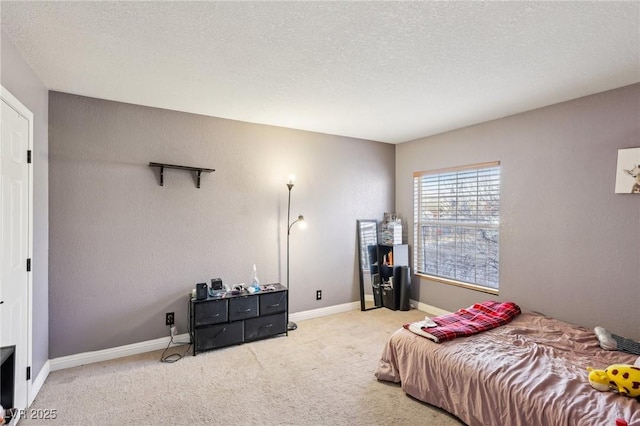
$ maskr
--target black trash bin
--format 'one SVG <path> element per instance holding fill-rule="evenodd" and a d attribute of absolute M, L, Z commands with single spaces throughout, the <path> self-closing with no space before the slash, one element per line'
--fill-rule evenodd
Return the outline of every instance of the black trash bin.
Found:
<path fill-rule="evenodd" d="M 383 306 L 390 309 L 394 310 L 398 310 L 398 306 L 395 295 L 396 293 L 391 283 L 386 283 L 381 286 L 382 292 Z"/>

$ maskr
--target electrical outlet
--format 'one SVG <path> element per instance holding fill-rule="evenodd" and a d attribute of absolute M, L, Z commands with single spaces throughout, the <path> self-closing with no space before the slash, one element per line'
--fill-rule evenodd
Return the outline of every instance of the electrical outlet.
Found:
<path fill-rule="evenodd" d="M 316 300 L 321 300 L 322 298 L 322 290 L 317 290 L 316 293 Z"/>
<path fill-rule="evenodd" d="M 174 317 L 174 312 L 167 312 L 166 315 L 166 325 L 168 326 L 172 326 L 174 323 L 175 315 Z"/>

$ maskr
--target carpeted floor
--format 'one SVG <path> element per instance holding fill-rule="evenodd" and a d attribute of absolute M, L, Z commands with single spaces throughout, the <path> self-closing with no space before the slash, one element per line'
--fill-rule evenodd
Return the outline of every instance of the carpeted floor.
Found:
<path fill-rule="evenodd" d="M 188 356 L 175 363 L 161 363 L 159 351 L 53 372 L 49 376 L 30 409 L 56 409 L 56 420 L 22 420 L 19 425 L 53 424 L 76 425 L 165 425 L 224 425 L 394 425 L 415 424 L 439 426 L 460 426 L 460 421 L 443 411 L 410 398 L 397 385 L 377 381 L 374 374 L 381 351 L 389 335 L 406 322 L 422 319 L 426 313 L 415 310 L 403 312 L 383 308 L 366 312 L 354 311 L 298 322 L 298 329 L 284 336 Z M 183 352 L 186 347 L 180 346 L 171 351 Z"/>

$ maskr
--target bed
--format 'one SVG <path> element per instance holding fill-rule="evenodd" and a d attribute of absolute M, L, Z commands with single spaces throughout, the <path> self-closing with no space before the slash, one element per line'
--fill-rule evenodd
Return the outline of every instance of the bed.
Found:
<path fill-rule="evenodd" d="M 391 335 L 385 346 L 375 374 L 378 380 L 400 383 L 403 391 L 414 398 L 446 410 L 470 426 L 503 425 L 563 425 L 600 426 L 615 425 L 617 417 L 626 420 L 630 426 L 640 426 L 640 401 L 610 392 L 600 392 L 592 388 L 588 381 L 587 367 L 603 369 L 612 364 L 635 364 L 637 356 L 617 351 L 606 351 L 601 349 L 593 331 L 573 325 L 536 313 L 524 311 L 507 324 L 476 334 L 436 343 L 403 327 Z"/>

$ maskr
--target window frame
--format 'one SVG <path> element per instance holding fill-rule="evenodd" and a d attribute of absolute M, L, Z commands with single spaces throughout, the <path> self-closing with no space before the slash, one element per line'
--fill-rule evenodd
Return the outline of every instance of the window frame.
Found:
<path fill-rule="evenodd" d="M 413 234 L 414 240 L 413 261 L 416 275 L 437 282 L 470 289 L 495 295 L 499 294 L 500 281 L 499 263 L 500 205 L 501 179 L 500 161 L 494 161 L 463 166 L 416 172 L 413 173 L 414 189 L 414 219 Z M 432 226 L 440 232 L 442 227 L 449 227 L 456 230 L 456 235 L 463 229 L 475 229 L 492 230 L 495 234 L 495 257 L 496 269 L 495 273 L 496 279 L 496 287 L 443 275 L 438 275 L 420 270 L 425 268 L 426 262 L 421 263 L 420 254 L 423 250 L 423 235 L 421 231 L 424 226 Z M 457 185 L 460 174 L 475 172 L 477 177 L 481 171 L 487 169 L 498 169 L 492 172 L 497 174 L 497 190 L 493 192 L 483 192 L 479 195 L 498 197 L 491 200 L 491 205 L 496 208 L 491 221 L 479 221 L 459 220 L 458 215 L 452 220 L 437 219 L 423 219 L 423 213 L 424 207 L 422 198 L 425 194 L 424 183 L 421 179 L 426 176 L 440 178 L 454 174 L 456 185 L 453 197 L 458 201 L 460 196 L 460 189 Z M 437 184 L 438 212 L 441 211 L 440 197 L 443 191 L 440 186 L 440 179 Z M 456 263 L 459 259 L 458 242 L 454 239 L 454 257 Z M 477 265 L 473 266 L 474 275 L 477 279 Z M 436 259 L 436 270 L 443 265 Z M 479 193 L 476 186 L 476 190 L 473 194 L 478 199 Z M 489 258 L 489 247 L 485 253 L 485 258 Z M 433 242 L 438 247 L 437 237 Z"/>

